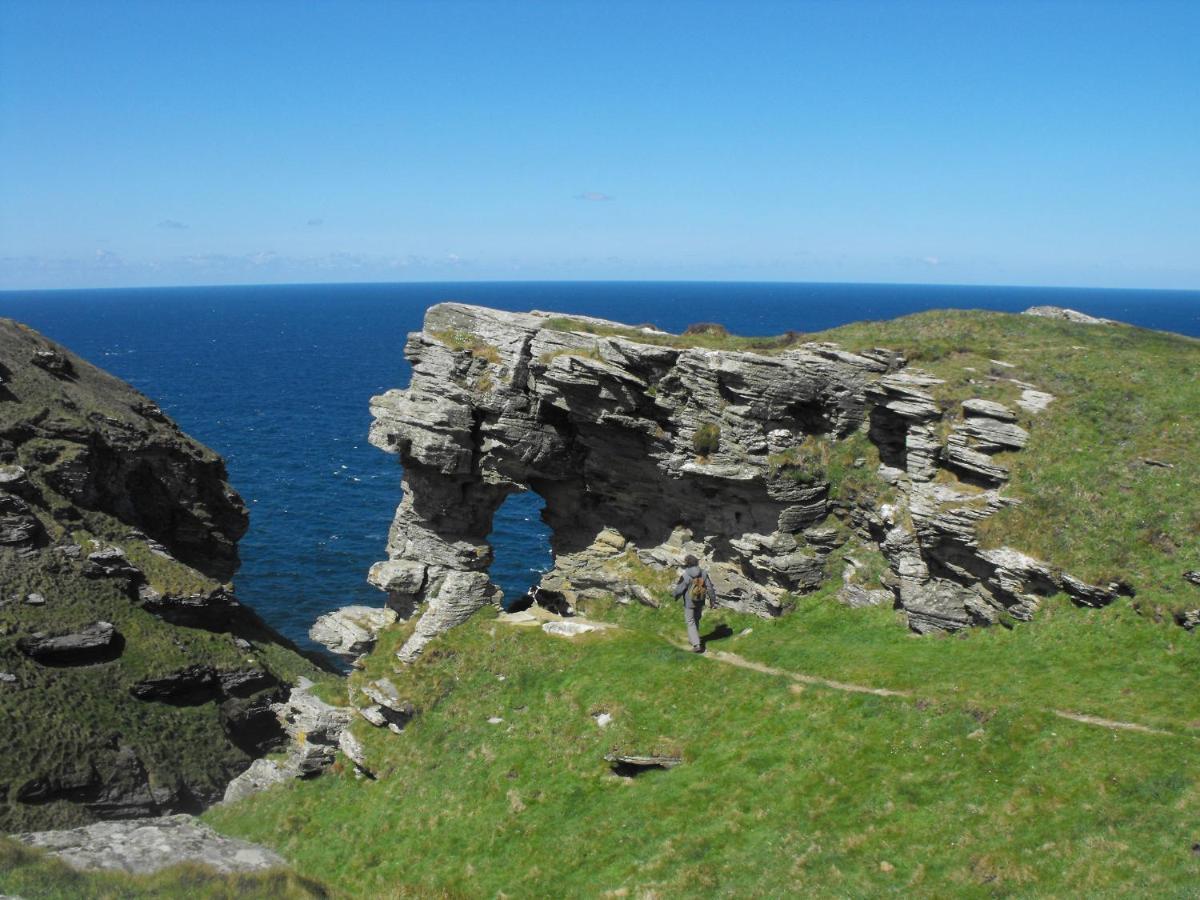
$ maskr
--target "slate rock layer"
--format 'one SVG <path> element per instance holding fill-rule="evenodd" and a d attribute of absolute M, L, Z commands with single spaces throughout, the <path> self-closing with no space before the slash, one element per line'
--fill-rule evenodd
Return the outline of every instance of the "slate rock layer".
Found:
<path fill-rule="evenodd" d="M 555 564 L 534 593 L 572 604 L 603 596 L 644 603 L 645 588 L 629 577 L 634 567 L 671 571 L 690 552 L 707 561 L 723 605 L 768 617 L 786 613 L 789 597 L 813 590 L 827 577 L 827 564 L 850 530 L 884 555 L 890 570 L 883 585 L 916 631 L 949 630 L 1032 615 L 1041 597 L 1060 590 L 1091 606 L 1112 600 L 1116 587 L 1087 585 L 1011 549 L 981 551 L 975 537 L 976 523 L 1012 502 L 1001 493 L 1009 472 L 993 455 L 1022 448 L 1031 436 L 1007 407 L 976 398 L 955 409 L 944 409 L 932 394 L 940 379 L 910 367 L 898 353 L 883 348 L 855 354 L 828 343 L 808 343 L 764 353 L 676 346 L 662 333 L 592 318 L 506 312 L 446 302 L 428 309 L 422 331 L 410 335 L 404 351 L 413 368 L 411 386 L 372 398 L 371 441 L 399 457 L 404 469 L 403 494 L 388 537 L 387 557 L 368 574 L 400 616 L 421 615 L 398 657 L 411 662 L 429 641 L 501 596 L 487 574 L 493 555 L 487 540 L 495 511 L 511 493 L 533 489 L 543 497 Z M 882 460 L 877 476 L 897 497 L 893 508 L 832 500 L 826 473 L 800 464 L 802 447 L 829 447 L 866 433 Z"/>

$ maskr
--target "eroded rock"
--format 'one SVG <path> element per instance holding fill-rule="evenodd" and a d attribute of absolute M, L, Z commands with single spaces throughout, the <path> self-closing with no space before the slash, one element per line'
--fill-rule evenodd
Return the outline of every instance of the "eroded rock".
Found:
<path fill-rule="evenodd" d="M 293 778 L 317 775 L 334 762 L 341 737 L 353 717 L 354 709 L 327 704 L 312 693 L 313 683 L 305 678 L 300 678 L 285 700 L 269 707 L 288 738 L 287 757 L 283 762 L 259 759 L 227 786 L 224 798 L 226 802 L 242 799 L 277 783 Z"/>
<path fill-rule="evenodd" d="M 1041 305 L 1028 308 L 1022 314 L 1033 316 L 1063 320 L 1079 324 L 1098 325 L 1106 325 L 1117 324 L 1114 320 L 1092 316 L 1075 310 L 1049 305 Z"/>
<path fill-rule="evenodd" d="M 325 646 L 332 652 L 341 656 L 356 657 L 372 649 L 381 630 L 397 621 L 397 613 L 393 609 L 362 606 L 348 606 L 323 615 L 316 620 L 309 633 L 312 640 Z M 386 584 L 395 584 L 395 580 L 387 580 Z"/>
<path fill-rule="evenodd" d="M 827 520 L 835 512 L 881 552 L 891 568 L 885 585 L 856 585 L 842 594 L 848 604 L 898 603 L 918 632 L 1029 618 L 1044 595 L 1063 589 L 1081 604 L 1106 603 L 1113 590 L 981 552 L 975 534 L 979 522 L 1012 502 L 1001 494 L 1010 472 L 994 455 L 1023 449 L 1031 438 L 1010 407 L 977 397 L 963 402 L 961 419 L 936 399 L 942 379 L 911 367 L 894 350 L 852 354 L 830 344 L 805 344 L 770 355 L 646 344 L 611 321 L 576 326 L 545 313 L 511 313 L 451 303 L 428 309 L 423 331 L 410 335 L 404 351 L 414 370 L 411 385 L 373 398 L 371 441 L 403 462 L 403 495 L 388 538 L 388 559 L 373 566 L 369 580 L 388 594 L 388 607 L 421 617 L 397 657 L 410 663 L 433 638 L 501 597 L 487 575 L 493 553 L 487 542 L 494 513 L 511 493 L 535 489 L 544 499 L 555 565 L 533 592 L 580 611 L 593 601 L 657 603 L 649 584 L 669 583 L 687 553 L 705 562 L 724 606 L 770 618 L 788 612 L 789 595 L 814 590 L 827 576 L 829 556 L 847 537 Z M 806 455 L 813 440 L 833 443 L 863 430 L 880 452 L 879 478 L 893 489 L 891 508 L 832 501 L 826 473 Z M 1054 397 L 1020 381 L 1022 410 L 1043 411 Z M 975 489 L 956 491 L 938 478 L 948 472 Z M 1014 365 L 998 359 L 993 367 L 1008 372 Z"/>
<path fill-rule="evenodd" d="M 119 871 L 144 876 L 183 862 L 199 864 L 222 873 L 252 872 L 285 867 L 287 862 L 276 853 L 262 846 L 220 835 L 191 815 L 173 815 L 125 822 L 107 822 L 70 830 L 24 833 L 13 836 L 17 841 L 46 851 L 76 869 Z"/>
<path fill-rule="evenodd" d="M 38 632 L 17 641 L 17 645 L 21 652 L 40 663 L 48 665 L 83 665 L 106 661 L 118 655 L 124 642 L 112 623 L 99 621 L 77 630 L 53 635 Z"/>

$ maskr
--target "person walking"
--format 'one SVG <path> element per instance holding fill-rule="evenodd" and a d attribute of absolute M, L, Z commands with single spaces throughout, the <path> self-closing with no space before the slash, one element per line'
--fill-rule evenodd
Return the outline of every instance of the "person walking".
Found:
<path fill-rule="evenodd" d="M 699 634 L 699 625 L 706 597 L 711 607 L 715 603 L 716 591 L 707 571 L 700 567 L 698 559 L 689 553 L 684 560 L 684 566 L 673 589 L 673 597 L 683 597 L 685 622 L 692 652 L 703 653 L 704 649 Z"/>

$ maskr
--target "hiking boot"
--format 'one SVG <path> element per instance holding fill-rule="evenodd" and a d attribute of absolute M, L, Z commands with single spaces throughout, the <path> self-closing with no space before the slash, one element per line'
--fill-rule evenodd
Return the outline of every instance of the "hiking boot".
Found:
<path fill-rule="evenodd" d="M 703 645 L 693 645 L 691 648 L 691 652 L 697 653 L 701 654 L 705 652 Z"/>

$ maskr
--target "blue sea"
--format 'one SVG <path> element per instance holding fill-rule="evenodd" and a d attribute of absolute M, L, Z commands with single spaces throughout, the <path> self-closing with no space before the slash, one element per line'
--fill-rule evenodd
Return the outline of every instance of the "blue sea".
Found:
<path fill-rule="evenodd" d="M 308 647 L 308 626 L 321 613 L 350 603 L 381 604 L 383 596 L 364 581 L 369 565 L 385 556 L 386 533 L 401 492 L 398 460 L 368 445 L 368 398 L 387 389 L 407 385 L 410 372 L 402 353 L 407 333 L 419 329 L 427 306 L 448 299 L 512 310 L 543 309 L 600 316 L 633 323 L 650 322 L 673 332 L 697 321 L 717 321 L 739 334 L 776 334 L 787 330 L 814 331 L 861 319 L 882 319 L 931 308 L 977 308 L 1018 311 L 1036 303 L 1059 305 L 1144 326 L 1200 337 L 1200 291 L 1163 291 L 826 284 L 539 282 L 280 286 L 0 292 L 0 315 L 21 320 L 148 394 L 188 432 L 226 457 L 231 481 L 251 509 L 251 528 L 241 544 L 242 567 L 236 581 L 239 596 L 286 636 Z M 522 594 L 549 564 L 547 536 L 539 517 L 540 501 L 532 494 L 510 498 L 495 518 L 493 577 L 509 597 Z"/>

